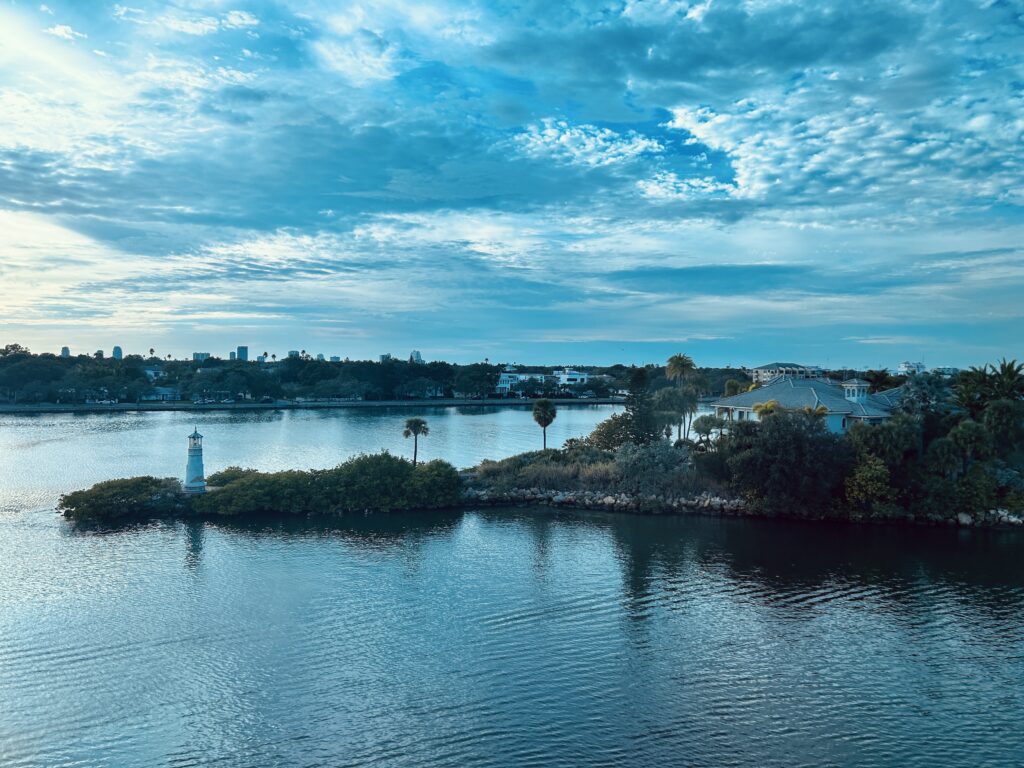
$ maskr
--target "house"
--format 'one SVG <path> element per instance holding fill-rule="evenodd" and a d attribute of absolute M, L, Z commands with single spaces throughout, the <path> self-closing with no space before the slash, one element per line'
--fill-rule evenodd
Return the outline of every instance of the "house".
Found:
<path fill-rule="evenodd" d="M 517 384 L 529 381 L 536 381 L 543 389 L 546 379 L 545 373 L 519 373 L 515 368 L 509 368 L 500 373 L 495 389 L 498 394 L 507 395 L 511 392 Z"/>
<path fill-rule="evenodd" d="M 899 365 L 896 372 L 900 375 L 909 376 L 924 372 L 928 369 L 923 362 L 902 361 Z"/>
<path fill-rule="evenodd" d="M 839 383 L 825 378 L 803 378 L 792 376 L 782 376 L 757 389 L 714 401 L 711 405 L 718 416 L 735 421 L 760 420 L 754 406 L 776 400 L 781 409 L 791 411 L 816 411 L 820 406 L 825 409 L 824 419 L 829 431 L 844 434 L 854 422 L 878 423 L 892 416 L 899 403 L 902 390 L 897 388 L 869 395 L 869 383 L 860 379 L 850 379 Z"/>
<path fill-rule="evenodd" d="M 570 369 L 554 370 L 552 376 L 557 378 L 558 387 L 564 387 L 587 383 L 591 374 Z"/>
<path fill-rule="evenodd" d="M 792 363 L 774 362 L 750 370 L 754 383 L 763 384 L 781 376 L 787 376 L 799 379 L 809 379 L 821 377 L 823 373 L 822 369 L 816 366 L 808 366 Z"/>
<path fill-rule="evenodd" d="M 150 402 L 159 402 L 178 401 L 182 399 L 181 392 L 178 388 L 174 387 L 157 386 L 152 388 L 151 392 L 141 395 L 141 401 Z"/>

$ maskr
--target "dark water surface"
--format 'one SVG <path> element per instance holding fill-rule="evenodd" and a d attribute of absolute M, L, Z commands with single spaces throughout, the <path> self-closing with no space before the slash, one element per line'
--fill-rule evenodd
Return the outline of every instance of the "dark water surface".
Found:
<path fill-rule="evenodd" d="M 1002 532 L 850 527 L 776 522 L 549 514 L 512 510 L 354 519 L 330 528 L 313 525 L 227 528 L 200 524 L 157 525 L 107 532 L 75 530 L 44 511 L 0 516 L 0 762 L 1 766 L 614 766 L 697 765 L 1004 766 L 1024 763 L 1024 538 Z"/>

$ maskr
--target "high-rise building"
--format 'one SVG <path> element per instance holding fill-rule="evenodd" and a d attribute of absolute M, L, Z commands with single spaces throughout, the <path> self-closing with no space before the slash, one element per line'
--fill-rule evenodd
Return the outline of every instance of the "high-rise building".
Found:
<path fill-rule="evenodd" d="M 229 351 L 229 360 L 231 361 L 235 361 L 236 359 L 236 353 L 235 351 L 231 351 L 230 353 Z"/>
<path fill-rule="evenodd" d="M 392 360 L 392 356 L 390 353 L 386 353 L 379 356 L 379 361 L 381 364 L 386 363 Z"/>
<path fill-rule="evenodd" d="M 419 350 L 413 350 L 410 355 L 409 362 L 415 364 L 423 364 L 424 361 Z"/>
<path fill-rule="evenodd" d="M 207 360 L 211 357 L 211 353 L 207 352 L 193 352 L 192 358 L 194 362 L 202 362 Z"/>
<path fill-rule="evenodd" d="M 291 358 L 299 358 L 300 356 L 300 351 L 298 350 L 290 350 L 288 353 L 288 357 Z"/>
<path fill-rule="evenodd" d="M 324 361 L 325 357 L 323 353 L 318 353 L 316 356 L 316 360 L 320 361 Z"/>
<path fill-rule="evenodd" d="M 111 353 L 111 357 L 115 360 L 122 360 L 123 356 L 122 348 L 115 345 L 112 349 Z"/>
<path fill-rule="evenodd" d="M 242 362 L 247 362 L 249 358 L 248 357 L 249 351 L 248 346 L 241 345 L 237 347 L 235 359 Z"/>
<path fill-rule="evenodd" d="M 330 362 L 335 363 L 340 362 L 341 358 L 338 356 L 331 356 L 329 360 Z"/>
<path fill-rule="evenodd" d="M 61 348 L 60 357 L 63 358 L 70 358 L 70 350 L 68 346 L 64 346 Z"/>

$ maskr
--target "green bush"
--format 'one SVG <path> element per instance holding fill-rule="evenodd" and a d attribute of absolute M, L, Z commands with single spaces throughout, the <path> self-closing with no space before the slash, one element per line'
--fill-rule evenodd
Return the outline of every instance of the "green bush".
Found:
<path fill-rule="evenodd" d="M 88 489 L 73 492 L 60 497 L 57 510 L 71 520 L 119 521 L 135 518 L 158 517 L 180 511 L 183 507 L 181 483 L 177 479 L 144 476 L 128 479 L 116 479 L 99 483 Z"/>

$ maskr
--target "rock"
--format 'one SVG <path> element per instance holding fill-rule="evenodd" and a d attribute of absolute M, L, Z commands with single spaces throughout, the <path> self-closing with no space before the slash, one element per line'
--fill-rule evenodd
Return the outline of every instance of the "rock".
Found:
<path fill-rule="evenodd" d="M 972 516 L 966 513 L 961 512 L 957 514 L 956 520 L 959 525 L 966 526 L 971 526 L 974 522 Z"/>

